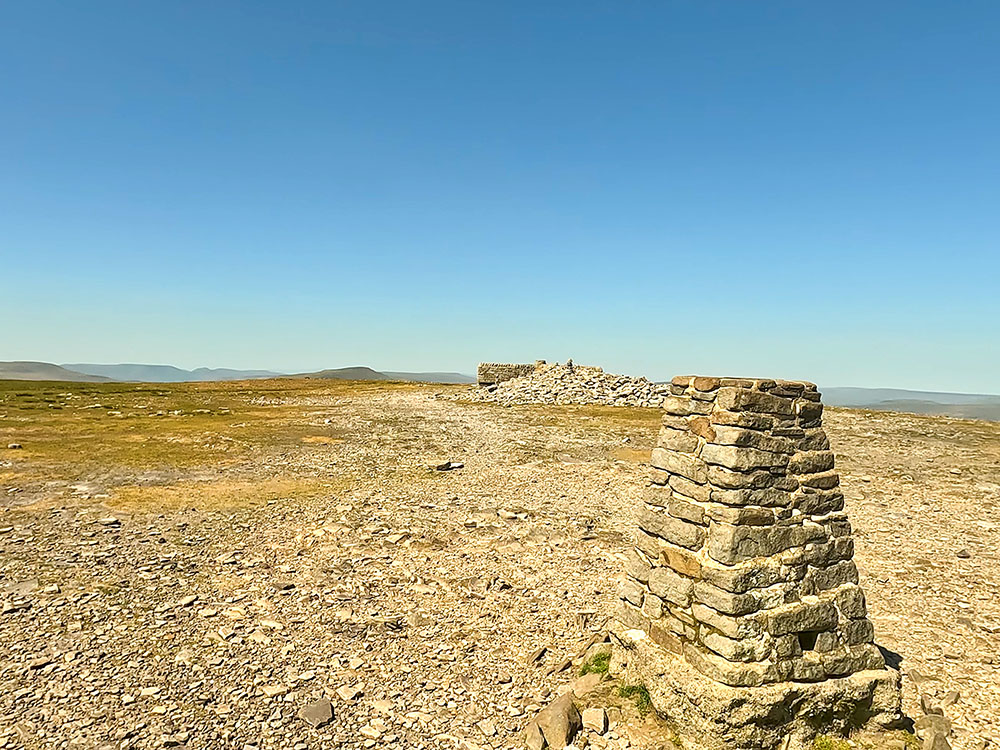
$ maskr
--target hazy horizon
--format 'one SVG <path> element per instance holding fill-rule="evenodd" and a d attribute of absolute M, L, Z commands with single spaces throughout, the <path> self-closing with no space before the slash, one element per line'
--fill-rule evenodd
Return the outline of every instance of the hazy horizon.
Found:
<path fill-rule="evenodd" d="M 9 105 L 1 122 L 0 359 L 52 362 L 165 362 L 176 366 L 305 371 L 344 366 L 471 373 L 478 361 L 573 360 L 662 380 L 680 372 L 750 374 L 852 386 L 983 394 L 1000 393 L 1000 188 L 999 5 L 978 1 L 948 7 L 932 2 L 570 4 L 380 3 L 62 3 L 42 1 L 0 7 L 0 93 Z"/>
<path fill-rule="evenodd" d="M 166 362 L 69 362 L 29 359 L 25 360 L 0 360 L 0 365 L 7 361 L 20 361 L 50 364 L 72 370 L 76 367 L 157 367 L 174 368 L 187 372 L 202 370 L 232 370 L 238 372 L 268 372 L 278 376 L 305 374 L 327 370 L 362 368 L 366 367 L 381 373 L 405 373 L 412 374 L 435 373 L 461 375 L 474 378 L 476 368 L 450 370 L 442 368 L 431 368 L 420 370 L 392 366 L 374 367 L 365 363 L 336 363 L 313 367 L 288 369 L 256 366 L 234 367 L 226 365 L 214 366 L 200 365 L 185 367 Z M 842 392 L 855 390 L 867 392 L 888 392 L 897 391 L 901 394 L 950 395 L 959 396 L 1000 398 L 1000 393 L 959 391 L 919 388 L 902 388 L 898 386 L 884 384 L 862 385 L 846 385 L 838 383 L 817 382 L 821 390 Z M 664 377 L 651 376 L 646 373 L 634 372 L 621 374 L 664 382 L 679 374 L 694 374 L 691 372 L 677 372 Z M 766 373 L 724 373 L 730 376 L 769 377 Z M 74 371 L 90 374 L 104 374 L 81 369 Z M 579 362 L 588 366 L 596 363 Z"/>

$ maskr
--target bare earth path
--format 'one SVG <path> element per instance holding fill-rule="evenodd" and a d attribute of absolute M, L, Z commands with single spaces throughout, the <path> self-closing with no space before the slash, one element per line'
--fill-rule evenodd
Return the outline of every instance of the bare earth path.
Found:
<path fill-rule="evenodd" d="M 158 422 L 143 416 L 148 394 L 90 393 L 74 401 L 64 383 L 58 422 L 10 395 L 0 407 L 0 443 L 23 442 L 24 451 L 5 451 L 0 462 L 0 550 L 0 685 L 0 748 L 150 748 L 517 747 L 526 720 L 578 674 L 575 664 L 560 670 L 599 630 L 611 606 L 658 419 L 655 411 L 576 407 L 499 407 L 437 399 L 433 387 L 317 385 L 174 387 L 161 392 Z M 857 553 L 879 642 L 902 656 L 901 669 L 924 676 L 921 689 L 938 697 L 956 689 L 962 697 L 953 709 L 959 749 L 987 739 L 1000 746 L 1000 566 L 1000 424 L 835 410 L 826 415 L 856 532 Z M 600 688 L 582 701 L 614 706 L 618 726 L 594 747 L 654 747 L 652 721 Z M 335 717 L 321 728 L 309 727 L 296 712 L 321 697 L 330 699 Z M 114 439 L 141 450 L 101 452 L 103 419 L 116 430 Z M 448 460 L 463 461 L 465 468 L 441 473 L 427 467 Z M 60 436 L 81 446 L 65 457 L 54 451 Z M 907 708 L 916 713 L 914 681 L 904 679 Z M 87 445 L 101 460 L 88 464 Z"/>

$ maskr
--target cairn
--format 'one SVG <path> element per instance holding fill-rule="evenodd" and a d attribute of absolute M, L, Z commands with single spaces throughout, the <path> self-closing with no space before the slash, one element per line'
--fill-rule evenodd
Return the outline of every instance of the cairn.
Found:
<path fill-rule="evenodd" d="M 595 405 L 660 408 L 665 397 L 669 395 L 669 384 L 652 382 L 646 379 L 608 373 L 599 367 L 579 365 L 570 360 L 564 364 L 540 361 L 533 365 L 505 365 L 486 363 L 479 365 L 479 387 L 461 395 L 461 399 L 497 403 L 504 406 L 527 404 L 581 405 Z"/>
<path fill-rule="evenodd" d="M 899 673 L 888 668 L 876 645 L 853 556 L 854 546 L 830 446 L 822 427 L 820 394 L 812 383 L 767 380 L 683 376 L 672 380 L 656 448 L 652 451 L 652 480 L 640 516 L 637 544 L 631 554 L 612 637 L 615 645 L 612 669 L 625 683 L 645 685 L 657 712 L 672 723 L 690 746 L 752 748 L 799 747 L 821 734 L 890 727 L 900 720 Z"/>

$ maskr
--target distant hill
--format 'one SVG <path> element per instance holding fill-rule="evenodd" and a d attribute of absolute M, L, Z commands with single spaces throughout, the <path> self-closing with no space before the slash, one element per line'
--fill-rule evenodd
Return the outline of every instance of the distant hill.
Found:
<path fill-rule="evenodd" d="M 169 383 L 208 381 L 225 381 L 293 377 L 298 378 L 358 380 L 396 380 L 433 383 L 475 383 L 475 377 L 454 372 L 380 372 L 364 366 L 328 369 L 292 375 L 266 370 L 244 370 L 225 368 L 199 368 L 188 370 L 169 365 L 156 365 L 133 363 L 110 364 L 88 363 L 69 363 L 61 365 L 41 362 L 0 362 L 0 379 L 47 380 L 58 380 L 76 382 L 134 382 Z"/>
<path fill-rule="evenodd" d="M 291 375 L 285 377 L 299 378 L 322 379 L 365 380 L 387 380 L 391 379 L 388 375 L 374 370 L 368 367 L 359 366 L 333 369 L 327 369 L 315 372 Z"/>
<path fill-rule="evenodd" d="M 264 370 L 239 370 L 223 368 L 198 368 L 190 371 L 168 365 L 70 363 L 62 365 L 64 368 L 85 374 L 101 376 L 115 381 L 134 382 L 170 382 L 221 381 L 268 378 L 279 377 L 283 374 Z"/>
<path fill-rule="evenodd" d="M 821 388 L 824 401 L 829 405 L 878 410 L 949 416 L 994 421 L 1000 421 L 1000 396 L 985 394 L 964 394 L 956 393 L 911 391 L 900 389 L 843 387 L 839 388 Z"/>
<path fill-rule="evenodd" d="M 29 361 L 9 361 L 0 363 L 0 380 L 62 381 L 69 382 L 110 382 L 110 378 L 92 374 L 86 374 L 49 363 Z"/>

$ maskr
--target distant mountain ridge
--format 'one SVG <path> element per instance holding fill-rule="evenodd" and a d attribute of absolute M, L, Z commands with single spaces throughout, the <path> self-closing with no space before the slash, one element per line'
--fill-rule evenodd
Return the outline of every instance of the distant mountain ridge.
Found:
<path fill-rule="evenodd" d="M 71 382 L 111 382 L 110 378 L 75 371 L 50 363 L 31 361 L 8 361 L 0 363 L 0 379 L 7 380 L 48 381 Z"/>
<path fill-rule="evenodd" d="M 155 365 L 130 363 L 116 364 L 68 363 L 61 367 L 85 374 L 104 377 L 114 381 L 133 382 L 173 382 L 218 381 L 256 379 L 282 377 L 284 374 L 265 370 L 240 370 L 225 368 L 198 368 L 194 370 L 186 370 L 169 365 Z"/>
<path fill-rule="evenodd" d="M 74 382 L 150 382 L 169 383 L 243 380 L 277 378 L 297 378 L 364 380 L 396 380 L 435 383 L 475 383 L 474 376 L 447 372 L 380 372 L 368 367 L 346 367 L 291 375 L 268 370 L 243 370 L 227 368 L 199 368 L 187 370 L 170 365 L 156 365 L 132 363 L 111 364 L 79 363 L 56 364 L 30 361 L 0 362 L 0 380 L 44 380 Z"/>
<path fill-rule="evenodd" d="M 993 421 L 1000 421 L 1000 396 L 987 394 L 970 394 L 916 391 L 885 388 L 833 387 L 820 389 L 825 403 L 831 406 L 946 416 Z"/>

